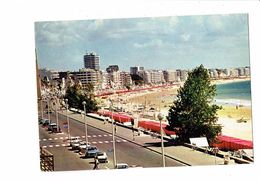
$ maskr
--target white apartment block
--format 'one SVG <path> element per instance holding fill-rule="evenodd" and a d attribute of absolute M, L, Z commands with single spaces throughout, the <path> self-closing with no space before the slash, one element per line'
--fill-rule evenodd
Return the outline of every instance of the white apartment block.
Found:
<path fill-rule="evenodd" d="M 77 72 L 73 72 L 73 73 L 76 77 L 82 84 L 83 89 L 85 89 L 87 84 L 91 83 L 94 87 L 95 89 L 98 88 L 98 87 L 101 83 L 101 76 L 100 72 L 93 69 L 84 68 L 82 69 L 81 69 Z"/>
<path fill-rule="evenodd" d="M 58 71 L 50 70 L 49 70 L 45 68 L 44 69 L 40 69 L 39 71 L 40 77 L 43 81 L 44 77 L 46 77 L 50 80 L 57 79 L 59 78 L 59 74 Z"/>
<path fill-rule="evenodd" d="M 164 70 L 163 73 L 165 81 L 169 83 L 176 82 L 180 81 L 179 80 L 177 74 L 178 73 L 174 70 Z"/>
<path fill-rule="evenodd" d="M 145 84 L 147 84 L 151 83 L 151 76 L 149 71 L 141 70 L 140 72 L 139 70 L 137 74 L 142 78 L 143 78 Z"/>
<path fill-rule="evenodd" d="M 120 73 L 120 78 L 121 86 L 123 87 L 127 85 L 132 85 L 132 80 L 131 76 L 129 72 L 125 72 L 123 71 L 121 72 Z"/>
<path fill-rule="evenodd" d="M 232 78 L 239 77 L 239 73 L 237 69 L 230 69 L 230 77 Z"/>

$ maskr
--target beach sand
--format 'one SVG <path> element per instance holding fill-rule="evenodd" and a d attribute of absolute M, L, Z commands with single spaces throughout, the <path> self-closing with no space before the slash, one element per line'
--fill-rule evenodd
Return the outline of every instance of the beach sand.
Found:
<path fill-rule="evenodd" d="M 252 131 L 252 118 L 251 107 L 240 107 L 223 105 L 221 110 L 218 111 L 218 123 L 223 126 L 222 130 L 222 134 L 225 135 L 242 139 L 249 140 L 253 140 Z M 139 94 L 138 93 L 131 95 L 128 100 L 130 102 L 137 105 L 144 105 L 148 109 L 152 107 L 157 108 L 157 111 L 161 111 L 164 115 L 168 115 L 168 111 L 170 107 L 173 103 L 174 97 L 176 97 L 178 88 L 174 87 L 172 88 L 164 89 L 160 89 L 153 91 L 145 93 Z"/>

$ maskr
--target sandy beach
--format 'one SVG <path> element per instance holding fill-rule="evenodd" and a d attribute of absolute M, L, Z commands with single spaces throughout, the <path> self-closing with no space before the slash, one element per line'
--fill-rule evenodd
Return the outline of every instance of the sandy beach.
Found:
<path fill-rule="evenodd" d="M 247 140 L 253 140 L 252 131 L 252 119 L 251 106 L 247 106 L 239 105 L 241 106 L 231 105 L 222 105 L 222 109 L 217 112 L 219 118 L 218 123 L 223 126 L 222 130 L 222 134 L 225 135 L 234 137 Z M 159 109 L 164 115 L 168 115 L 168 111 L 170 107 L 173 103 L 173 101 L 177 94 L 178 87 L 174 86 L 176 87 L 159 89 L 143 93 L 139 93 L 131 94 L 128 98 L 128 103 L 131 103 L 133 105 L 144 105 L 148 113 L 150 108 L 155 108 L 158 113 Z M 230 83 L 230 80 L 219 80 L 217 84 L 222 84 L 228 82 Z M 240 79 L 238 81 L 245 81 Z"/>

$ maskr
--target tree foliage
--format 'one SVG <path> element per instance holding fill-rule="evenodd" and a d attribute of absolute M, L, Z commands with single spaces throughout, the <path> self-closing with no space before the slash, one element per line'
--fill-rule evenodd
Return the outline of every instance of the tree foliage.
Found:
<path fill-rule="evenodd" d="M 98 110 L 97 102 L 93 96 L 93 86 L 92 88 L 89 84 L 87 91 L 85 92 L 83 92 L 82 88 L 79 84 L 75 84 L 67 89 L 65 97 L 65 99 L 68 99 L 68 103 L 69 107 L 75 108 L 77 109 L 84 110 L 84 107 L 82 103 L 84 100 L 86 103 L 86 112 L 93 112 Z"/>
<path fill-rule="evenodd" d="M 211 143 L 215 138 L 221 131 L 222 127 L 216 123 L 218 118 L 217 115 L 217 111 L 222 108 L 212 103 L 214 98 L 216 94 L 216 86 L 211 84 L 209 75 L 207 70 L 202 65 L 189 72 L 188 77 L 183 87 L 178 90 L 177 99 L 173 103 L 169 110 L 169 114 L 167 118 L 169 122 L 169 129 L 176 131 L 178 138 L 180 142 L 189 142 L 189 138 L 198 137 L 206 137 Z"/>

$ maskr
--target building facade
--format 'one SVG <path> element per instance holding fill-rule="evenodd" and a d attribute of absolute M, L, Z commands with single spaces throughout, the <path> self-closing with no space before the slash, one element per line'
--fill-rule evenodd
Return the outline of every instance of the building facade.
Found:
<path fill-rule="evenodd" d="M 130 74 L 133 75 L 137 75 L 139 71 L 144 71 L 144 67 L 136 66 L 134 67 L 130 67 Z"/>
<path fill-rule="evenodd" d="M 178 82 L 180 79 L 178 79 L 177 72 L 173 70 L 164 70 L 163 73 L 165 81 L 168 83 Z"/>
<path fill-rule="evenodd" d="M 99 71 L 100 69 L 100 56 L 95 53 L 86 53 L 88 54 L 84 55 L 84 67 L 88 69 L 95 69 L 93 70 Z"/>
<path fill-rule="evenodd" d="M 87 84 L 89 84 L 89 83 L 93 85 L 96 90 L 100 85 L 101 83 L 101 75 L 99 71 L 93 69 L 83 68 L 84 69 L 80 69 L 78 72 L 74 72 L 71 74 L 75 75 L 76 79 L 80 81 L 82 85 L 83 89 L 86 89 Z"/>

